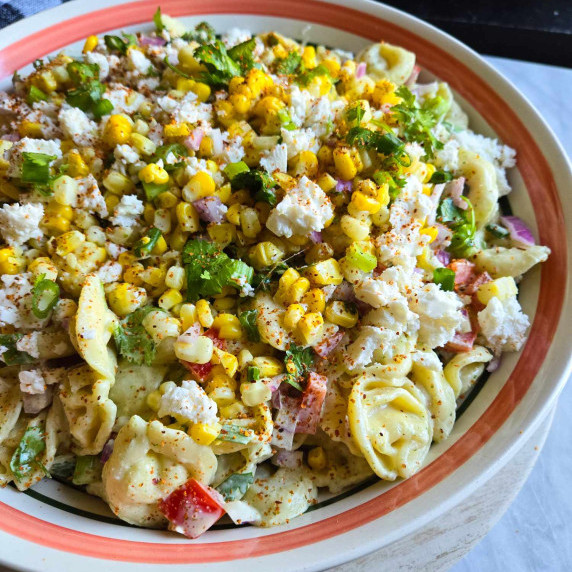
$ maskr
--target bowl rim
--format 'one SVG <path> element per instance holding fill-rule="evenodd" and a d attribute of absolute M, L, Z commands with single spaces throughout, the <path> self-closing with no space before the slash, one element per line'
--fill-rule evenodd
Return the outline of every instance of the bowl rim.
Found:
<path fill-rule="evenodd" d="M 388 41 L 409 47 L 413 44 L 423 46 L 429 51 L 415 50 L 421 63 L 427 60 L 443 62 L 436 75 L 452 85 L 487 121 L 504 142 L 519 149 L 519 169 L 535 206 L 541 243 L 560 244 L 542 270 L 539 304 L 527 343 L 516 366 L 492 404 L 459 441 L 470 433 L 478 440 L 468 449 L 458 442 L 421 472 L 381 495 L 386 503 L 407 508 L 403 495 L 414 493 L 409 499 L 420 498 L 420 489 L 436 494 L 454 470 L 457 475 L 466 471 L 478 454 L 491 449 L 491 437 L 507 431 L 507 420 L 514 417 L 526 399 L 528 389 L 540 369 L 552 376 L 551 385 L 539 403 L 528 404 L 522 432 L 474 475 L 437 507 L 423 510 L 410 524 L 416 528 L 467 496 L 477 482 L 484 482 L 507 461 L 536 428 L 564 386 L 572 366 L 570 353 L 563 340 L 572 311 L 567 272 L 570 265 L 570 237 L 566 240 L 565 220 L 571 228 L 572 215 L 569 203 L 560 201 L 557 188 L 565 189 L 566 179 L 570 180 L 570 165 L 563 150 L 545 122 L 522 94 L 472 50 L 435 28 L 396 9 L 365 0 L 294 0 L 284 4 L 278 0 L 252 0 L 246 7 L 233 0 L 199 0 L 191 6 L 183 0 L 166 0 L 160 3 L 164 11 L 172 15 L 256 14 L 271 17 L 283 17 L 328 25 L 375 41 L 381 29 Z M 101 33 L 110 29 L 109 22 L 113 21 L 113 28 L 150 22 L 157 0 L 99 2 L 98 10 L 90 10 L 90 0 L 79 0 L 75 3 L 57 7 L 5 28 L 0 41 L 0 78 L 9 71 L 8 66 L 18 69 L 34 59 L 92 33 Z M 360 528 L 364 530 L 384 514 L 381 504 L 370 501 L 346 512 L 359 510 L 361 516 L 345 517 L 343 525 L 323 521 L 257 539 L 255 548 L 229 551 L 229 542 L 191 544 L 212 556 L 201 555 L 202 561 L 217 562 L 216 549 L 234 558 L 281 554 L 282 550 L 302 549 L 335 540 Z M 0 502 L 0 528 L 29 540 L 87 556 L 125 558 L 125 546 L 101 541 L 101 537 L 85 536 L 86 545 L 71 547 L 66 528 L 47 524 Z M 181 550 L 177 544 L 177 558 L 173 560 L 156 554 L 161 545 L 173 549 L 173 544 L 138 543 L 137 554 L 129 555 L 129 562 L 197 562 L 197 549 Z M 348 557 L 356 557 L 388 543 L 387 537 L 363 541 Z M 261 552 L 261 540 L 273 538 L 273 550 Z M 504 410 L 501 395 L 513 405 L 510 411 Z M 538 208 L 548 201 L 553 211 L 549 218 L 546 206 Z M 504 111 L 493 118 L 490 108 Z M 542 184 L 548 187 L 547 196 L 539 190 Z M 331 562 L 340 562 L 347 558 L 330 557 Z M 470 78 L 466 85 L 461 83 L 460 77 Z M 315 533 L 309 543 L 309 526 Z M 526 116 L 528 130 L 519 116 Z M 546 155 L 542 153 L 535 139 L 541 143 Z M 404 524 L 399 530 L 402 536 L 407 528 Z M 430 487 L 425 486 L 428 478 L 433 479 Z M 549 354 L 552 359 L 550 365 L 545 362 Z"/>

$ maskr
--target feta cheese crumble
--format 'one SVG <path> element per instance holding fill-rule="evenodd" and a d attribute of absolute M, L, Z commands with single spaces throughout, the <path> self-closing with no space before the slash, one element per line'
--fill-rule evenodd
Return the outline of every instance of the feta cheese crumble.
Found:
<path fill-rule="evenodd" d="M 489 346 L 496 355 L 506 351 L 518 351 L 522 346 L 526 338 L 526 331 L 529 325 L 529 319 L 526 315 L 522 313 L 521 307 L 515 296 L 501 302 L 498 298 L 493 297 L 482 311 L 478 313 L 478 320 L 482 335 L 485 337 Z"/>
<path fill-rule="evenodd" d="M 138 217 L 144 212 L 144 203 L 134 195 L 123 195 L 120 201 L 115 208 L 113 214 L 110 220 L 113 225 L 120 227 L 132 227 L 136 225 Z"/>
<path fill-rule="evenodd" d="M 61 108 L 58 118 L 65 137 L 71 139 L 77 146 L 89 146 L 95 143 L 97 136 L 97 124 L 89 118 L 82 110 L 76 107 L 68 107 Z"/>
<path fill-rule="evenodd" d="M 46 384 L 43 376 L 41 370 L 37 369 L 22 370 L 19 373 L 20 390 L 24 393 L 31 394 L 42 394 L 46 389 Z"/>
<path fill-rule="evenodd" d="M 297 186 L 287 192 L 284 198 L 271 212 L 266 224 L 267 228 L 278 236 L 290 237 L 295 234 L 300 235 L 306 235 L 313 231 L 321 231 L 334 214 L 334 209 L 329 199 L 319 186 L 303 176 L 299 181 Z"/>
<path fill-rule="evenodd" d="M 58 139 L 52 140 L 34 139 L 25 137 L 15 143 L 7 152 L 7 160 L 10 166 L 6 174 L 10 177 L 20 177 L 25 152 L 39 153 L 47 155 L 54 156 L 58 159 L 62 159 L 62 152 L 60 148 L 60 142 Z"/>
<path fill-rule="evenodd" d="M 13 204 L 4 204 L 0 211 L 0 232 L 5 241 L 11 246 L 17 247 L 21 246 L 31 239 L 41 239 L 43 234 L 39 227 L 44 214 L 44 208 L 42 204 L 34 203 L 23 204 L 15 203 Z"/>
<path fill-rule="evenodd" d="M 262 167 L 270 174 L 271 174 L 277 171 L 282 172 L 287 172 L 287 167 L 288 153 L 286 144 L 282 143 L 269 150 L 265 150 L 259 162 Z"/>
<path fill-rule="evenodd" d="M 218 420 L 217 413 L 217 405 L 194 380 L 183 380 L 181 386 L 172 386 L 162 395 L 158 414 L 160 418 L 168 415 L 195 423 L 215 424 Z"/>

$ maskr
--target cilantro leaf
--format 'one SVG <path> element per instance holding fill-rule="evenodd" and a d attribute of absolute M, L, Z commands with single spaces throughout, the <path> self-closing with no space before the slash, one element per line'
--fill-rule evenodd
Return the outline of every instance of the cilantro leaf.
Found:
<path fill-rule="evenodd" d="M 2 348 L 0 355 L 0 360 L 3 360 L 8 366 L 25 364 L 34 362 L 36 360 L 24 351 L 19 351 L 16 346 L 17 342 L 23 337 L 23 334 L 17 333 L 11 334 L 0 334 L 0 348 Z"/>
<path fill-rule="evenodd" d="M 116 51 L 123 55 L 126 55 L 129 48 L 137 45 L 137 39 L 135 35 L 131 34 L 123 34 L 125 40 L 118 36 L 104 35 L 104 40 L 107 48 L 111 51 Z"/>
<path fill-rule="evenodd" d="M 448 197 L 442 200 L 437 209 L 437 221 L 449 227 L 453 232 L 451 243 L 446 249 L 454 255 L 461 257 L 467 255 L 472 248 L 476 246 L 475 241 L 476 227 L 473 206 L 467 198 L 463 196 L 460 198 L 468 204 L 467 210 L 462 210 L 455 205 L 452 198 Z"/>
<path fill-rule="evenodd" d="M 256 201 L 266 202 L 273 206 L 277 205 L 277 200 L 276 195 L 273 189 L 276 185 L 274 179 L 264 171 L 260 170 L 243 171 L 234 176 L 231 182 L 231 186 L 232 190 L 246 189 L 252 193 Z"/>
<path fill-rule="evenodd" d="M 295 51 L 289 53 L 285 58 L 278 59 L 276 63 L 276 69 L 275 67 L 276 74 L 283 75 L 291 75 L 296 73 L 299 68 L 302 61 L 301 55 Z"/>
<path fill-rule="evenodd" d="M 220 440 L 233 442 L 241 444 L 246 444 L 251 442 L 256 436 L 255 432 L 253 430 L 244 428 L 240 426 L 230 423 L 223 425 L 220 433 L 218 437 Z"/>
<path fill-rule="evenodd" d="M 246 332 L 249 341 L 256 342 L 260 342 L 260 336 L 256 322 L 258 314 L 258 310 L 254 309 L 252 310 L 248 310 L 243 312 L 238 316 L 240 323 Z"/>
<path fill-rule="evenodd" d="M 27 152 L 23 152 L 23 161 L 21 171 L 21 180 L 24 182 L 44 184 L 48 183 L 50 176 L 50 163 L 58 157 L 41 153 Z"/>
<path fill-rule="evenodd" d="M 251 39 L 241 43 L 233 47 L 228 50 L 228 56 L 240 66 L 243 75 L 255 66 L 254 57 L 254 51 L 256 47 L 256 43 L 255 38 L 251 38 Z"/>
<path fill-rule="evenodd" d="M 453 291 L 455 283 L 455 272 L 448 268 L 435 268 L 433 272 L 433 283 L 440 285 L 441 289 L 445 291 Z"/>
<path fill-rule="evenodd" d="M 155 357 L 156 347 L 152 337 L 148 333 L 142 325 L 144 318 L 152 311 L 158 310 L 152 306 L 144 306 L 136 310 L 121 320 L 114 332 L 114 337 L 117 348 L 120 354 L 130 362 L 139 365 L 150 365 Z"/>
<path fill-rule="evenodd" d="M 98 80 L 99 74 L 99 66 L 96 64 L 88 64 L 83 62 L 73 61 L 68 64 L 66 68 L 74 86 L 74 88 L 68 91 L 66 95 L 66 101 L 71 105 L 87 112 L 91 111 L 97 119 L 108 114 L 113 110 L 113 104 L 108 99 L 101 99 L 106 90 L 106 86 Z"/>
<path fill-rule="evenodd" d="M 187 32 L 183 34 L 182 39 L 188 42 L 195 41 L 200 44 L 208 44 L 213 43 L 216 39 L 216 33 L 214 29 L 211 25 L 206 22 L 201 22 L 191 31 Z"/>
<path fill-rule="evenodd" d="M 327 67 L 321 64 L 314 68 L 307 70 L 302 71 L 298 76 L 296 80 L 299 84 L 303 86 L 307 86 L 317 77 L 322 76 L 326 76 L 327 78 L 331 78 L 330 72 Z"/>
<path fill-rule="evenodd" d="M 49 475 L 45 467 L 36 459 L 46 448 L 44 433 L 41 427 L 35 426 L 27 428 L 21 440 L 10 461 L 10 469 L 13 474 L 18 480 L 22 480 L 33 470 L 35 466 L 39 466 L 48 477 Z"/>
<path fill-rule="evenodd" d="M 432 175 L 429 182 L 433 184 L 438 184 L 447 182 L 453 179 L 453 174 L 447 171 L 436 170 Z"/>
<path fill-rule="evenodd" d="M 218 492 L 222 494 L 226 502 L 238 500 L 244 496 L 250 486 L 254 481 L 254 475 L 251 473 L 234 473 L 224 481 L 217 487 Z"/>
<path fill-rule="evenodd" d="M 183 249 L 183 263 L 185 264 L 187 281 L 187 295 L 190 301 L 196 300 L 201 296 L 212 296 L 221 293 L 223 286 L 232 286 L 238 288 L 251 282 L 254 274 L 253 269 L 241 260 L 232 259 L 222 251 L 219 245 L 200 239 L 190 239 Z"/>
<path fill-rule="evenodd" d="M 396 160 L 403 166 L 407 166 L 411 163 L 409 155 L 405 152 L 405 142 L 401 141 L 394 133 L 390 132 L 383 133 L 358 126 L 355 126 L 350 129 L 346 137 L 347 142 L 352 145 L 373 149 L 384 155 L 393 155 Z"/>
<path fill-rule="evenodd" d="M 285 359 L 286 370 L 287 372 L 285 381 L 302 392 L 303 389 L 300 383 L 314 364 L 314 354 L 311 348 L 305 348 L 291 344 L 286 352 Z"/>
<path fill-rule="evenodd" d="M 207 67 L 208 72 L 204 72 L 199 75 L 200 80 L 210 85 L 217 86 L 225 86 L 233 77 L 240 76 L 242 72 L 241 66 L 231 58 L 224 45 L 220 40 L 215 40 L 212 44 L 200 46 L 194 53 L 194 57 L 200 62 Z"/>
<path fill-rule="evenodd" d="M 164 29 L 164 25 L 162 20 L 161 9 L 159 6 L 153 16 L 153 22 L 154 22 L 157 34 L 161 34 L 162 33 Z"/>

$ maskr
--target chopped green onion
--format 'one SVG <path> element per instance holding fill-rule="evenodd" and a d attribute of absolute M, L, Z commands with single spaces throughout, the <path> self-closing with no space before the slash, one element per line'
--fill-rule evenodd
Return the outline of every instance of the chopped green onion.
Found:
<path fill-rule="evenodd" d="M 453 179 L 453 174 L 447 171 L 442 171 L 436 170 L 430 178 L 429 182 L 433 184 L 438 184 L 447 182 Z"/>
<path fill-rule="evenodd" d="M 126 55 L 129 48 L 137 45 L 137 40 L 135 35 L 131 34 L 124 34 L 125 40 L 118 36 L 104 35 L 104 40 L 107 48 L 111 51 L 116 51 L 122 54 L 122 55 Z"/>
<path fill-rule="evenodd" d="M 78 485 L 88 485 L 101 479 L 102 465 L 99 457 L 94 455 L 88 455 L 86 456 L 78 456 L 75 467 L 72 479 L 73 484 Z"/>
<path fill-rule="evenodd" d="M 353 243 L 346 249 L 346 261 L 353 267 L 367 273 L 373 271 L 377 265 L 377 259 L 375 255 L 364 252 L 357 243 Z"/>
<path fill-rule="evenodd" d="M 240 161 L 233 163 L 229 163 L 223 170 L 223 171 L 231 182 L 234 178 L 234 177 L 241 173 L 245 173 L 251 171 L 246 163 L 242 161 Z"/>
<path fill-rule="evenodd" d="M 241 444 L 246 444 L 251 442 L 256 436 L 254 431 L 236 425 L 230 424 L 223 425 L 220 433 L 218 437 L 220 440 L 233 442 Z"/>
<path fill-rule="evenodd" d="M 31 105 L 40 101 L 45 101 L 49 98 L 44 92 L 35 86 L 31 86 L 27 98 L 27 102 Z"/>
<path fill-rule="evenodd" d="M 253 473 L 235 473 L 231 475 L 217 487 L 218 492 L 222 494 L 226 502 L 237 500 L 243 497 L 250 486 L 254 481 L 254 477 Z"/>
<path fill-rule="evenodd" d="M 435 284 L 440 285 L 441 289 L 445 291 L 453 291 L 455 284 L 455 272 L 448 268 L 436 268 L 433 272 L 433 280 Z"/>
<path fill-rule="evenodd" d="M 260 379 L 260 369 L 256 366 L 248 366 L 247 371 L 247 380 L 251 382 L 252 382 L 256 381 Z"/>
<path fill-rule="evenodd" d="M 283 108 L 278 111 L 277 116 L 280 122 L 282 127 L 287 130 L 291 131 L 296 129 L 296 125 L 293 122 L 289 114 L 285 108 Z"/>
<path fill-rule="evenodd" d="M 185 73 L 169 62 L 168 56 L 165 56 L 164 60 L 163 60 L 166 66 L 176 73 L 182 77 L 186 79 L 192 79 L 192 76 L 189 75 Z"/>
<path fill-rule="evenodd" d="M 486 226 L 486 230 L 496 238 L 506 238 L 510 234 L 508 230 L 505 228 L 497 224 L 492 223 Z"/>
<path fill-rule="evenodd" d="M 148 183 L 143 181 L 142 184 L 144 190 L 148 201 L 151 201 L 158 197 L 161 194 L 169 189 L 169 182 L 160 184 L 152 182 Z"/>
<path fill-rule="evenodd" d="M 58 157 L 41 153 L 23 152 L 23 158 L 21 180 L 24 182 L 44 184 L 48 183 L 50 176 L 50 162 L 55 160 Z"/>
<path fill-rule="evenodd" d="M 161 9 L 162 8 L 158 7 L 153 17 L 153 21 L 155 25 L 157 34 L 158 34 L 162 33 L 164 29 L 164 25 L 162 21 L 161 13 Z"/>
<path fill-rule="evenodd" d="M 59 286 L 53 281 L 45 278 L 42 274 L 36 281 L 32 290 L 32 311 L 36 317 L 42 319 L 47 317 L 51 312 L 59 300 L 60 290 Z"/>
<path fill-rule="evenodd" d="M 161 231 L 154 227 L 149 229 L 146 235 L 141 238 L 133 247 L 134 254 L 138 257 L 143 257 L 148 256 L 156 245 L 158 240 L 162 235 Z"/>

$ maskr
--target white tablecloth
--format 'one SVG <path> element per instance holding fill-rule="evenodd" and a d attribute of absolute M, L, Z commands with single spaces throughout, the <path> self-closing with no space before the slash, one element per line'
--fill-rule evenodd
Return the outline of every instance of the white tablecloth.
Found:
<path fill-rule="evenodd" d="M 508 511 L 486 537 L 459 563 L 453 568 L 452 572 L 534 572 L 543 571 L 556 572 L 572 570 L 572 425 L 570 418 L 572 407 L 572 379 L 560 397 L 550 434 L 529 479 Z M 518 87 L 539 110 L 558 136 L 569 156 L 572 152 L 572 70 L 497 58 L 489 57 L 489 61 Z"/>

